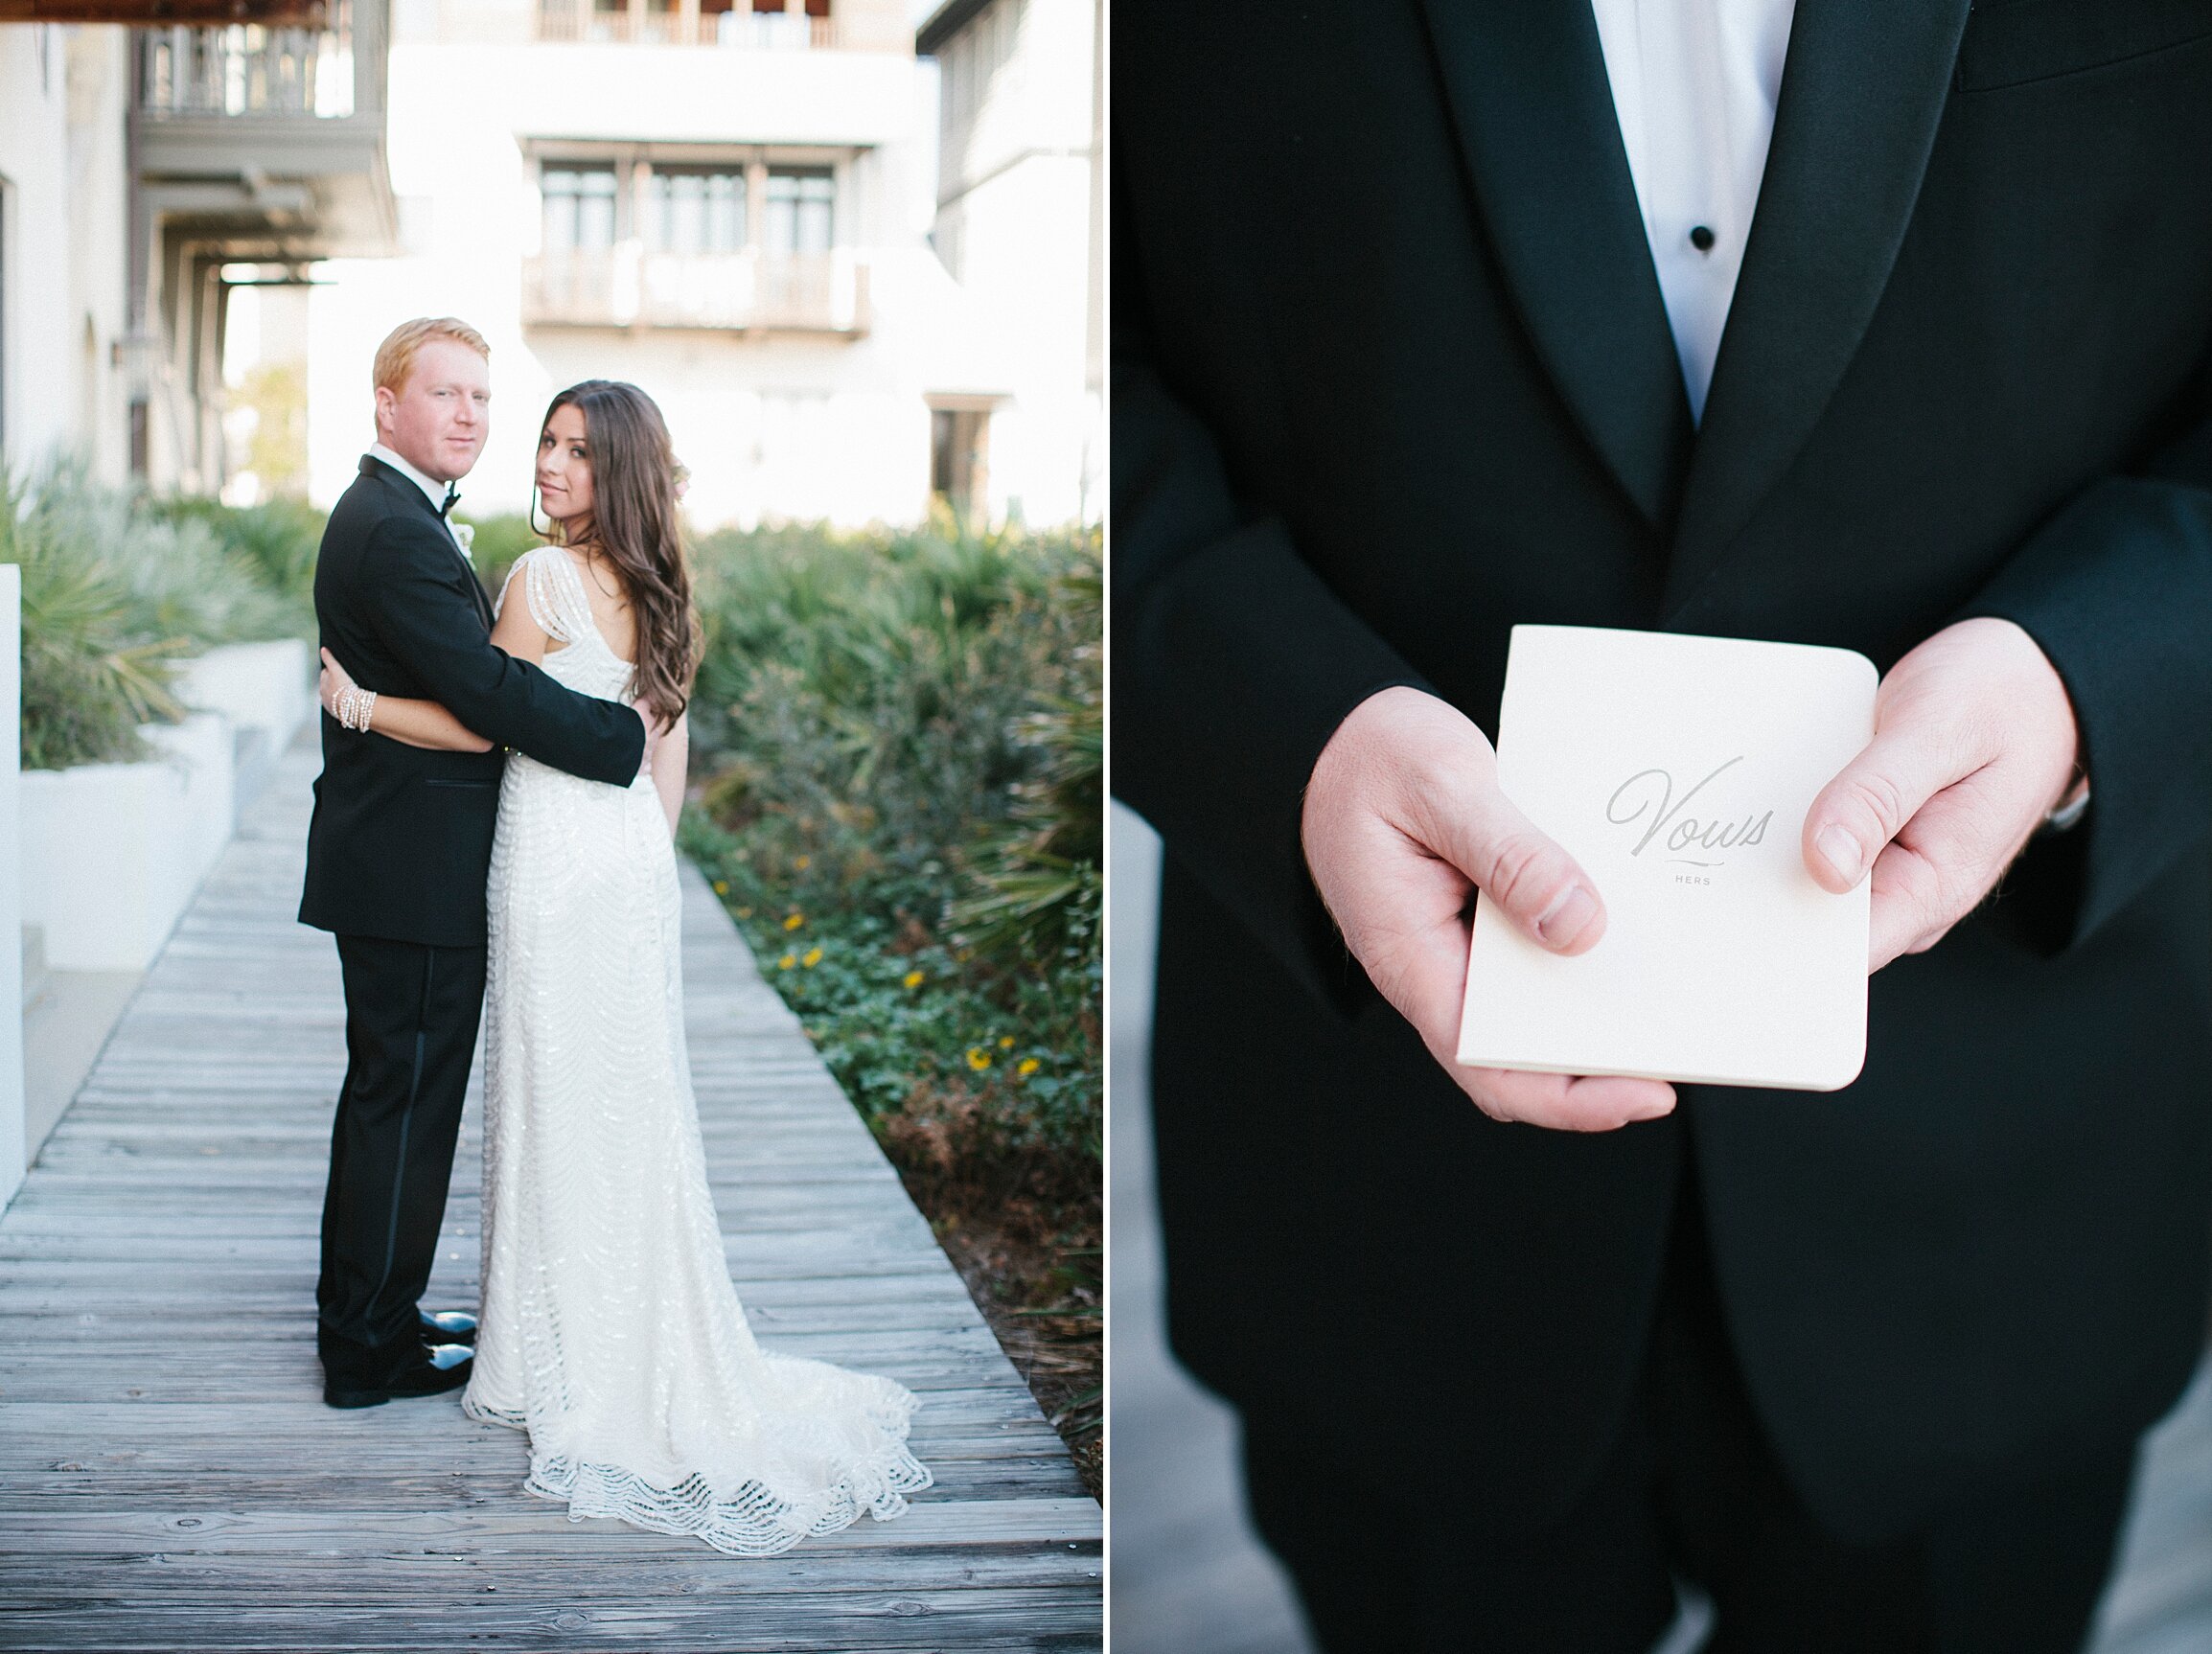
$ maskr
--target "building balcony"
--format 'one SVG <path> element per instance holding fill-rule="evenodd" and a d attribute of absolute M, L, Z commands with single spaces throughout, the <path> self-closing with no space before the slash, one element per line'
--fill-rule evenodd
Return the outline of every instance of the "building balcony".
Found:
<path fill-rule="evenodd" d="M 131 120 L 143 203 L 169 223 L 189 222 L 198 239 L 233 257 L 295 259 L 393 251 L 396 216 L 385 167 L 384 122 L 385 49 L 384 0 L 329 0 L 323 29 L 251 24 L 145 29 L 138 32 Z"/>
<path fill-rule="evenodd" d="M 339 27 L 328 30 L 246 25 L 210 28 L 173 27 L 149 31 L 143 40 L 137 107 L 143 119 L 162 121 L 183 118 L 243 117 L 284 120 L 345 118 L 355 113 L 356 90 L 350 16 L 341 8 Z"/>
<path fill-rule="evenodd" d="M 242 2 L 227 24 L 196 27 L 182 21 L 134 30 L 129 136 L 134 157 L 130 186 L 130 331 L 124 353 L 131 409 L 132 470 L 162 484 L 213 492 L 223 478 L 222 362 L 230 269 L 241 264 L 278 269 L 294 282 L 314 260 L 397 253 L 397 216 L 385 154 L 386 0 L 337 0 L 253 6 Z M 196 0 L 181 14 L 205 15 Z"/>
<path fill-rule="evenodd" d="M 527 325 L 811 333 L 858 337 L 869 330 L 868 267 L 850 250 L 785 255 L 751 250 L 722 254 L 671 254 L 647 251 L 634 240 L 608 248 L 565 251 L 524 260 L 522 318 Z"/>
<path fill-rule="evenodd" d="M 752 11 L 749 8 L 715 10 L 692 0 L 628 0 L 611 8 L 598 0 L 538 0 L 537 37 L 541 41 L 727 47 L 780 51 L 835 50 L 848 44 L 838 19 L 825 15 L 809 15 L 797 9 L 782 12 Z"/>

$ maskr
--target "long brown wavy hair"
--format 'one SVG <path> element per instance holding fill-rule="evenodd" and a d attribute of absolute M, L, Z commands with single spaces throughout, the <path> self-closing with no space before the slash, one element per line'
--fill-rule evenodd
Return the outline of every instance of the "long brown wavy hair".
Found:
<path fill-rule="evenodd" d="M 547 406 L 541 438 L 557 409 L 571 404 L 584 416 L 593 486 L 593 507 L 587 521 L 552 524 L 551 540 L 599 553 L 612 565 L 632 607 L 635 637 L 633 689 L 670 725 L 684 711 L 701 655 L 701 630 L 693 605 L 690 574 L 679 524 L 677 488 L 681 473 L 662 414 L 649 396 L 628 382 L 589 379 L 562 390 Z"/>

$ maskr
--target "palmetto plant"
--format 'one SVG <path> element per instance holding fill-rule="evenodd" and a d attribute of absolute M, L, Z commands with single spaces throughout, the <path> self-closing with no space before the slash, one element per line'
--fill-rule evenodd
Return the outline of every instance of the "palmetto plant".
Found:
<path fill-rule="evenodd" d="M 698 587 L 707 641 L 691 719 L 698 768 L 719 775 L 710 805 L 725 820 L 769 809 L 805 822 L 820 852 L 935 879 L 1015 806 L 1014 785 L 1032 778 L 1041 757 L 1022 720 L 1050 702 L 1086 637 L 1071 622 L 1053 575 L 1065 554 L 1003 537 L 833 536 L 815 529 L 716 536 L 698 548 Z"/>
<path fill-rule="evenodd" d="M 1016 737 L 1039 756 L 1036 774 L 1012 786 L 1013 806 L 975 862 L 973 891 L 955 903 L 949 916 L 968 945 L 985 953 L 1037 959 L 1077 952 L 1085 961 L 1095 958 L 1100 939 L 1103 838 L 1103 715 L 1094 644 L 1079 652 L 1090 671 L 1076 673 L 1072 690 L 1054 698 L 1048 707 L 1017 720 Z M 1094 574 L 1068 577 L 1069 586 L 1087 593 L 1094 613 L 1099 581 Z"/>
<path fill-rule="evenodd" d="M 201 497 L 181 497 L 155 505 L 154 515 L 173 523 L 202 526 L 266 599 L 281 607 L 281 613 L 266 609 L 255 617 L 257 631 L 281 622 L 287 633 L 311 638 L 315 632 L 312 591 L 314 571 L 326 515 L 298 497 L 279 496 L 250 507 L 233 507 Z"/>
<path fill-rule="evenodd" d="M 94 482 L 78 462 L 54 465 L 34 482 L 0 479 L 0 561 L 22 568 L 23 635 L 22 762 L 27 769 L 52 769 L 143 757 L 139 725 L 182 716 L 170 683 L 175 659 L 217 643 L 296 633 L 300 621 L 296 573 L 263 572 L 256 556 L 226 543 L 202 511 L 152 507 L 141 496 Z M 306 518 L 281 523 L 271 516 L 269 559 L 296 559 Z"/>
<path fill-rule="evenodd" d="M 170 688 L 170 662 L 188 647 L 183 638 L 145 639 L 130 626 L 132 602 L 115 574 L 25 508 L 18 489 L 0 490 L 0 561 L 20 564 L 22 584 L 22 763 L 26 769 L 58 769 L 80 764 L 134 759 L 144 754 L 138 725 L 181 715 Z"/>

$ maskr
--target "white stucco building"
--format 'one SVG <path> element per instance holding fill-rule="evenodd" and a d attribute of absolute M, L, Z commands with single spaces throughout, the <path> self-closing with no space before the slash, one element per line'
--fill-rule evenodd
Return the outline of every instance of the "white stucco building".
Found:
<path fill-rule="evenodd" d="M 991 316 L 1005 381 L 997 396 L 940 397 L 935 411 L 939 484 L 971 482 L 988 495 L 995 514 L 1016 509 L 1032 523 L 1096 518 L 1102 507 L 1104 468 L 1103 162 L 1103 0 L 944 0 L 918 31 L 917 47 L 940 64 L 939 160 L 933 241 L 963 291 Z"/>
<path fill-rule="evenodd" d="M 397 249 L 395 213 L 383 159 L 385 0 L 83 0 L 67 8 L 81 23 L 0 22 L 0 460 L 20 476 L 62 453 L 81 455 L 103 481 L 135 477 L 161 491 L 214 492 L 227 475 L 220 367 L 232 288 L 241 283 L 303 283 L 311 262 L 337 254 L 373 255 Z"/>
<path fill-rule="evenodd" d="M 129 98 L 129 34 L 125 28 L 43 25 L 0 26 L 0 452 L 19 473 L 63 449 L 82 452 L 104 480 L 122 481 L 128 460 L 125 383 L 119 358 L 126 332 L 127 122 Z"/>
<path fill-rule="evenodd" d="M 907 0 L 396 0 L 389 65 L 388 154 L 403 256 L 324 264 L 309 295 L 311 494 L 327 502 L 345 486 L 369 437 L 370 360 L 382 333 L 409 315 L 455 313 L 483 331 L 494 349 L 493 439 L 464 490 L 468 512 L 526 509 L 539 418 L 554 391 L 588 377 L 632 379 L 659 402 L 692 479 L 686 506 L 696 525 L 826 518 L 841 525 L 918 521 L 930 508 L 933 410 L 946 396 L 1007 396 L 1020 379 L 994 317 L 953 279 L 927 241 L 934 195 L 934 73 L 914 55 Z"/>

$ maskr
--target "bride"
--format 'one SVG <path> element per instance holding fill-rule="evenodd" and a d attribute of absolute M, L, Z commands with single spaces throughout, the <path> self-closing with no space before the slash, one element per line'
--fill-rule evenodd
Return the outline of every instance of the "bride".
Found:
<path fill-rule="evenodd" d="M 518 559 L 502 590 L 492 641 L 582 694 L 648 703 L 658 733 L 645 770 L 628 789 L 581 780 L 515 752 L 506 760 L 490 876 L 482 1319 L 464 1406 L 469 1415 L 528 1432 L 531 1493 L 566 1502 L 571 1517 L 615 1516 L 655 1531 L 694 1534 L 727 1553 L 766 1555 L 869 1514 L 887 1521 L 932 1478 L 905 1443 L 915 1397 L 894 1382 L 758 1348 L 726 1270 L 687 1065 L 680 961 L 680 894 L 671 837 L 680 805 L 687 749 L 686 700 L 700 647 L 677 518 L 677 466 L 659 409 L 634 385 L 589 379 L 557 395 L 542 423 L 536 474 L 554 541 Z M 489 748 L 438 703 L 377 699 L 376 730 L 417 747 Z M 352 683 L 326 651 L 325 704 Z"/>

